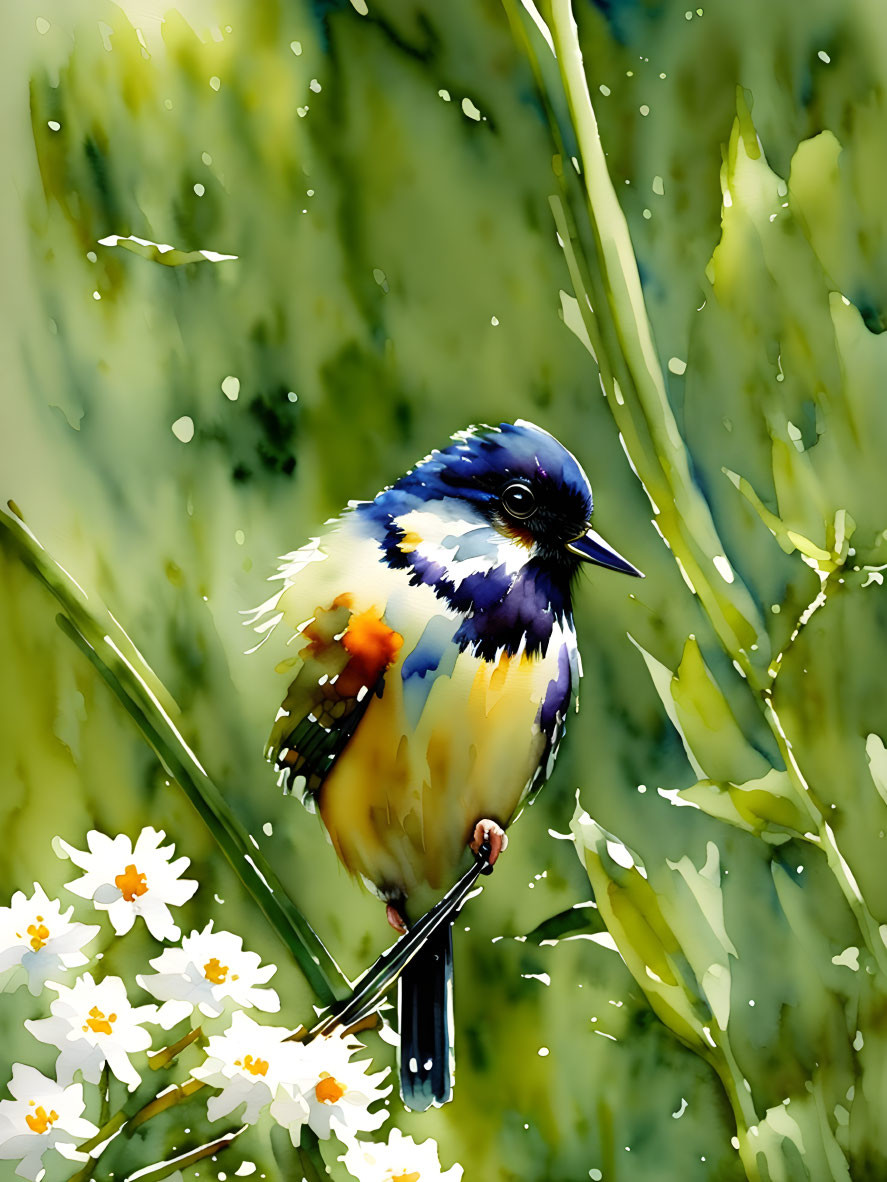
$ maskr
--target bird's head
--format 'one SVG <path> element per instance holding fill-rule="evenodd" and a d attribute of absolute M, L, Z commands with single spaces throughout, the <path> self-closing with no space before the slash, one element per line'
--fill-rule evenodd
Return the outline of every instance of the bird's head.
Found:
<path fill-rule="evenodd" d="M 593 504 L 589 480 L 575 457 L 548 432 L 523 420 L 494 427 L 480 426 L 458 433 L 449 447 L 434 451 L 372 502 L 359 507 L 386 524 L 386 549 L 393 564 L 414 566 L 424 582 L 457 584 L 469 579 L 468 587 L 477 588 L 477 577 L 496 569 L 511 577 L 529 563 L 568 583 L 582 563 L 590 563 L 632 575 L 642 574 L 589 527 Z"/>

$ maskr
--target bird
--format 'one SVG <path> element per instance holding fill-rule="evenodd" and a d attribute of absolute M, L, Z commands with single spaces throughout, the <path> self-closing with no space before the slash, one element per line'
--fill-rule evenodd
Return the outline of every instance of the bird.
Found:
<path fill-rule="evenodd" d="M 341 863 L 385 902 L 388 922 L 401 934 L 447 889 L 482 846 L 492 867 L 505 847 L 510 823 L 550 776 L 582 671 L 571 605 L 577 573 L 587 563 L 640 578 L 642 574 L 591 527 L 593 500 L 589 480 L 575 456 L 546 430 L 521 419 L 462 429 L 369 501 L 353 501 L 316 537 L 281 559 L 275 578 L 283 585 L 249 616 L 264 641 L 282 631 L 288 653 L 275 667 L 288 683 L 265 749 L 284 791 L 318 813 Z M 399 981 L 400 1081 L 404 1104 L 417 1112 L 451 1099 L 454 1065 L 452 997 L 453 969 L 452 924 L 439 927 L 404 970 Z"/>

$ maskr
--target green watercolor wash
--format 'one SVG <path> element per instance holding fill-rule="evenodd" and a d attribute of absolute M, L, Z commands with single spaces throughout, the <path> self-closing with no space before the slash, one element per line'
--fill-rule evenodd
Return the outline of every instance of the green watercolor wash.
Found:
<path fill-rule="evenodd" d="M 826 1182 L 887 1176 L 884 998 L 887 991 L 887 697 L 884 693 L 887 409 L 887 63 L 877 5 L 730 3 L 636 5 L 540 3 L 558 60 L 523 5 L 432 5 L 419 0 L 140 5 L 48 0 L 11 9 L 0 57 L 9 179 L 0 196 L 4 229 L 2 503 L 15 502 L 2 551 L 0 766 L 5 895 L 38 879 L 52 895 L 72 875 L 51 851 L 52 837 L 164 828 L 202 882 L 183 927 L 215 918 L 273 964 L 287 1022 L 311 1021 L 313 1003 L 361 973 L 389 939 L 378 905 L 343 874 L 317 820 L 280 796 L 261 754 L 278 690 L 238 613 L 264 600 L 276 556 L 301 544 L 349 498 L 367 497 L 468 422 L 527 417 L 565 439 L 591 475 L 599 530 L 648 575 L 643 583 L 594 575 L 576 591 L 585 680 L 553 780 L 515 827 L 506 857 L 457 925 L 457 1085 L 452 1105 L 417 1117 L 391 1101 L 391 1121 L 465 1166 L 465 1179 L 601 1179 L 605 1182 Z M 181 1107 L 194 1137 L 160 1117 L 102 1156 L 100 1182 L 184 1153 L 220 1133 L 196 1096 Z M 152 692 L 206 772 L 207 826 L 176 779 L 157 707 L 132 678 L 112 692 L 106 634 L 135 662 L 144 653 Z M 270 1178 L 343 1172 L 328 1142 L 302 1156 L 258 1126 L 225 1151 L 227 1176 L 248 1159 Z M 2 997 L 3 1060 L 52 1064 L 21 1026 L 43 1004 L 22 991 Z M 276 904 L 259 905 L 219 848 L 251 852 L 274 881 Z M 136 932 L 119 948 L 104 935 L 105 966 L 131 980 L 155 949 Z M 298 964 L 306 940 L 322 964 L 310 983 Z M 394 1064 L 391 1047 L 366 1036 L 378 1064 Z M 71 628 L 56 627 L 60 589 Z"/>

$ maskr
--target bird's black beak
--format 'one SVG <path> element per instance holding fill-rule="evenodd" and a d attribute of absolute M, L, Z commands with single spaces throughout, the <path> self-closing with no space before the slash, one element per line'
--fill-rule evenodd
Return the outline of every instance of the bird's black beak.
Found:
<path fill-rule="evenodd" d="M 643 573 L 624 558 L 590 527 L 585 534 L 567 543 L 566 547 L 569 552 L 586 562 L 643 579 Z"/>

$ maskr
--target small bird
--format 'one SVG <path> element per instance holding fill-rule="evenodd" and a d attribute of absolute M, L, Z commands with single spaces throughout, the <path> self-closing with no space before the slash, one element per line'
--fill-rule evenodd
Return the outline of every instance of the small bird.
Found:
<path fill-rule="evenodd" d="M 253 613 L 252 622 L 266 637 L 281 624 L 291 652 L 276 668 L 290 680 L 269 739 L 267 755 L 275 763 L 281 787 L 320 815 L 341 863 L 386 902 L 388 923 L 403 933 L 453 882 L 485 841 L 491 866 L 504 848 L 509 824 L 549 777 L 581 670 L 572 614 L 571 587 L 583 562 L 640 577 L 639 571 L 590 528 L 592 493 L 586 474 L 572 454 L 544 429 L 520 420 L 495 427 L 480 425 L 455 434 L 447 448 L 434 451 L 371 501 L 350 503 L 323 535 L 282 559 L 277 577 L 284 586 Z M 400 979 L 400 1071 L 403 1100 L 413 1111 L 444 1103 L 452 1095 L 452 924 L 443 924 L 407 966 Z"/>

